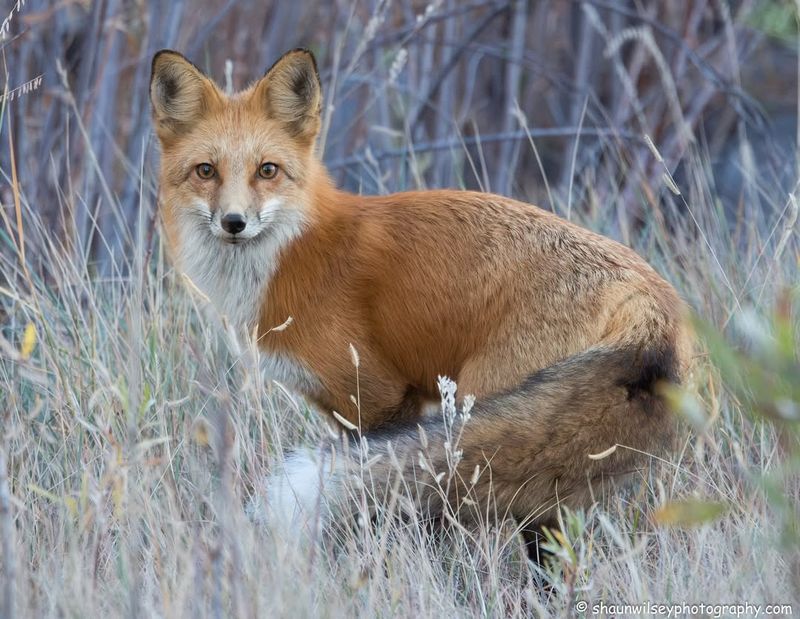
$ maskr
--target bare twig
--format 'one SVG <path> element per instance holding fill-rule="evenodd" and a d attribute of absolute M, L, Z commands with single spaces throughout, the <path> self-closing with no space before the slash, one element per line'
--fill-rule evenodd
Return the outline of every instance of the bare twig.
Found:
<path fill-rule="evenodd" d="M 502 133 L 509 133 L 513 130 L 514 122 L 514 109 L 519 96 L 522 68 L 521 61 L 524 55 L 527 18 L 527 0 L 514 0 L 512 14 L 511 52 L 506 67 L 505 100 L 502 115 L 503 120 Z M 516 166 L 516 160 L 519 149 L 519 142 L 515 140 L 501 141 L 497 179 L 495 183 L 495 189 L 502 193 L 510 193 L 510 180 Z"/>

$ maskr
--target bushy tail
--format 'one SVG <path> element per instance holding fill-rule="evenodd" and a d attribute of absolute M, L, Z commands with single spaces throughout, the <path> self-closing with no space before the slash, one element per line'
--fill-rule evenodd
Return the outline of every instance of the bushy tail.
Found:
<path fill-rule="evenodd" d="M 659 393 L 658 383 L 678 381 L 679 365 L 671 346 L 660 349 L 632 350 L 592 348 L 533 374 L 516 388 L 476 402 L 467 416 L 444 413 L 414 424 L 367 434 L 365 438 L 326 446 L 313 456 L 296 454 L 288 458 L 284 472 L 272 480 L 268 496 L 273 508 L 294 519 L 301 512 L 345 519 L 365 506 L 370 509 L 389 504 L 414 508 L 436 518 L 447 508 L 463 516 L 511 517 L 532 525 L 552 520 L 557 506 L 584 507 L 605 480 L 617 479 L 640 468 L 654 454 L 661 453 L 671 443 L 675 423 Z"/>

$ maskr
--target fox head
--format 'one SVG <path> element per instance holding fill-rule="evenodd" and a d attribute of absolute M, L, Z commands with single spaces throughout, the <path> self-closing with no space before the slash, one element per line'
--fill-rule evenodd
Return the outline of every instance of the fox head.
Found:
<path fill-rule="evenodd" d="M 154 126 L 161 145 L 160 212 L 168 246 L 178 267 L 209 297 L 232 297 L 231 286 L 242 283 L 242 291 L 258 284 L 240 279 L 269 271 L 279 250 L 298 234 L 308 219 L 314 188 L 326 174 L 313 149 L 321 124 L 321 88 L 315 60 L 308 50 L 294 50 L 281 57 L 262 78 L 241 92 L 227 96 L 215 83 L 179 53 L 164 49 L 153 57 L 150 90 Z M 233 297 L 223 302 L 234 303 Z"/>
<path fill-rule="evenodd" d="M 222 243 L 237 244 L 256 238 L 303 206 L 309 173 L 313 170 L 314 143 L 320 127 L 321 89 L 314 56 L 306 50 L 294 50 L 282 56 L 262 78 L 246 90 L 228 97 L 203 73 L 176 51 L 163 50 L 153 58 L 150 91 L 155 128 L 162 147 L 161 199 L 166 209 L 167 226 L 172 217 L 181 225 L 206 225 L 210 234 Z"/>

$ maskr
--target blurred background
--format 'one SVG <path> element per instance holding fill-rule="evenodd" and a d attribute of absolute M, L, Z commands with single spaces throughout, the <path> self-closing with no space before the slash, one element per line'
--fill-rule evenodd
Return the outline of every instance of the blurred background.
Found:
<path fill-rule="evenodd" d="M 14 186 L 18 186 L 23 211 L 43 216 L 46 231 L 106 275 L 126 270 L 122 260 L 142 225 L 148 234 L 153 229 L 157 149 L 152 132 L 148 87 L 151 55 L 165 46 L 181 51 L 224 87 L 238 89 L 261 76 L 282 52 L 300 45 L 314 50 L 319 63 L 326 101 L 321 151 L 336 181 L 352 190 L 374 193 L 420 187 L 480 188 L 525 199 L 568 216 L 607 217 L 602 229 L 624 241 L 654 215 L 663 224 L 688 217 L 681 200 L 664 201 L 654 195 L 667 166 L 680 186 L 692 185 L 700 168 L 705 188 L 694 199 L 731 217 L 730 225 L 753 224 L 783 206 L 797 176 L 798 7 L 794 0 L 603 0 L 395 1 L 385 0 L 283 1 L 29 0 L 12 4 L 4 18 L 3 67 L 9 92 L 42 74 L 42 85 L 3 102 L 0 135 L 0 195 L 6 236 L 16 225 Z M 26 241 L 33 268 L 41 239 L 32 231 Z M 686 160 L 703 162 L 686 172 Z M 664 163 L 645 140 L 649 135 Z"/>
<path fill-rule="evenodd" d="M 274 0 L 8 0 L 0 3 L 0 206 L 0 617 L 11 617 L 15 598 L 22 616 L 245 616 L 574 617 L 576 600 L 782 603 L 800 600 L 800 167 L 798 163 L 798 0 Z M 421 526 L 352 527 L 339 553 L 318 552 L 248 520 L 242 506 L 257 506 L 264 479 L 291 446 L 316 447 L 328 432 L 322 418 L 264 373 L 254 346 L 227 329 L 172 269 L 162 250 L 156 215 L 158 150 L 151 125 L 148 86 L 152 54 L 165 46 L 183 53 L 225 88 L 238 89 L 259 77 L 286 49 L 310 47 L 318 58 L 326 100 L 320 151 L 340 186 L 368 193 L 416 188 L 461 187 L 495 191 L 532 202 L 633 247 L 681 293 L 695 311 L 703 338 L 686 392 L 669 396 L 693 433 L 660 473 L 655 466 L 629 498 L 564 518 L 565 526 L 545 572 L 513 557 L 518 543 L 492 524 L 475 532 L 452 526 L 441 539 Z"/>

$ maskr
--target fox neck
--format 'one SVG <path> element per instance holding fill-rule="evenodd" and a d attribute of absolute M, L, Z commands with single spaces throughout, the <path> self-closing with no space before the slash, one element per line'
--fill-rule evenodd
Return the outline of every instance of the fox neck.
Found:
<path fill-rule="evenodd" d="M 236 245 L 222 244 L 208 232 L 190 228 L 181 231 L 181 239 L 179 262 L 185 275 L 206 295 L 218 312 L 234 325 L 251 328 L 257 320 L 262 298 L 277 267 L 280 253 L 301 234 L 303 225 L 302 218 L 298 216 L 294 221 L 281 222 L 253 241 Z"/>

